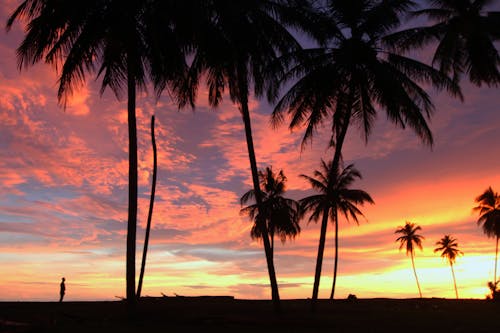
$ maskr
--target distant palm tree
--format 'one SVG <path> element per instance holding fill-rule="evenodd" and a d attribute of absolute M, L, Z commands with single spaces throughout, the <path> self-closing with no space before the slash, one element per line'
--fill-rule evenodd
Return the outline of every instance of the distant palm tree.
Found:
<path fill-rule="evenodd" d="M 267 229 L 271 243 L 271 252 L 274 257 L 274 236 L 278 235 L 283 244 L 287 238 L 292 239 L 296 237 L 301 231 L 299 223 L 300 217 L 300 207 L 298 202 L 292 199 L 282 197 L 286 190 L 286 183 L 287 179 L 281 169 L 277 174 L 273 172 L 272 167 L 266 167 L 265 171 L 259 171 L 260 186 L 263 200 L 260 211 L 256 203 L 241 209 L 241 213 L 248 216 L 255 222 L 251 230 L 251 237 L 255 239 L 263 239 L 258 220 L 262 218 L 267 225 Z M 252 188 L 242 196 L 241 201 L 242 205 L 255 198 L 255 193 Z"/>
<path fill-rule="evenodd" d="M 151 118 L 151 138 L 153 153 L 153 164 L 152 183 L 147 223 L 145 233 L 145 237 L 142 257 L 140 274 L 139 277 L 137 291 L 136 295 L 139 300 L 141 295 L 143 281 L 145 270 L 149 240 L 151 226 L 155 195 L 157 174 L 157 148 L 154 129 L 155 127 L 155 118 L 154 114 Z"/>
<path fill-rule="evenodd" d="M 373 204 L 374 202 L 370 195 L 363 190 L 350 188 L 357 178 L 361 178 L 361 174 L 352 164 L 341 170 L 339 169 L 332 171 L 332 164 L 326 164 L 322 159 L 321 164 L 321 169 L 314 172 L 314 176 L 300 175 L 309 182 L 313 189 L 320 193 L 301 199 L 300 203 L 304 211 L 311 213 L 309 220 L 317 222 L 325 210 L 335 226 L 335 255 L 332 290 L 329 298 L 333 300 L 336 283 L 338 262 L 338 212 L 341 212 L 347 220 L 351 219 L 359 224 L 358 217 L 363 215 L 358 206 L 367 202 Z M 323 254 L 326 237 L 326 228 L 322 223 L 321 227 L 319 245 L 319 252 Z M 314 287 L 319 289 L 319 278 L 316 283 Z M 316 267 L 321 267 L 323 262 L 319 262 Z M 323 257 L 322 255 L 318 257 L 322 261 Z"/>
<path fill-rule="evenodd" d="M 454 272 L 453 265 L 456 259 L 456 257 L 464 253 L 458 249 L 458 245 L 457 240 L 449 235 L 446 235 L 436 243 L 438 247 L 434 249 L 434 252 L 441 252 L 441 257 L 447 259 L 450 265 L 453 279 L 456 296 L 457 300 L 459 298 L 458 293 L 455 274 Z"/>
<path fill-rule="evenodd" d="M 58 99 L 65 105 L 68 98 L 77 86 L 84 82 L 87 73 L 102 76 L 101 92 L 110 87 L 117 97 L 125 91 L 128 99 L 129 167 L 128 212 L 126 258 L 126 291 L 128 304 L 134 309 L 136 303 L 135 286 L 135 269 L 138 183 L 137 166 L 136 94 L 138 89 L 144 89 L 148 78 L 153 82 L 158 94 L 171 82 L 177 81 L 186 71 L 185 52 L 188 44 L 180 43 L 179 34 L 176 30 L 177 23 L 183 22 L 187 11 L 179 12 L 183 1 L 165 2 L 158 0 L 121 1 L 117 0 L 55 1 L 43 0 L 24 0 L 8 19 L 7 26 L 8 30 L 16 20 L 27 22 L 25 36 L 17 51 L 20 68 L 27 67 L 41 61 L 51 64 L 60 70 L 59 77 Z"/>
<path fill-rule="evenodd" d="M 479 196 L 475 200 L 479 205 L 472 210 L 479 212 L 478 225 L 482 226 L 484 233 L 489 237 L 496 238 L 496 250 L 495 254 L 494 277 L 493 283 L 497 283 L 497 269 L 498 253 L 500 234 L 500 195 L 490 187 Z"/>
<path fill-rule="evenodd" d="M 492 0 L 426 0 L 427 8 L 412 12 L 415 17 L 425 16 L 433 25 L 413 28 L 395 34 L 387 41 L 402 51 L 415 47 L 421 47 L 434 42 L 439 42 L 434 54 L 433 62 L 445 73 L 452 74 L 457 82 L 463 73 L 468 74 L 470 81 L 479 87 L 483 82 L 489 86 L 497 86 L 500 82 L 500 58 L 496 43 L 500 37 L 500 12 L 496 11 L 487 12 L 485 8 L 495 2 Z"/>
<path fill-rule="evenodd" d="M 420 298 L 422 298 L 422 294 L 415 267 L 414 257 L 415 255 L 415 246 L 422 250 L 422 240 L 425 238 L 417 233 L 417 231 L 421 230 L 421 227 L 414 224 L 415 223 L 407 222 L 404 227 L 399 227 L 394 233 L 403 235 L 396 239 L 396 242 L 400 242 L 399 251 L 406 246 L 406 254 L 411 256 L 411 260 L 414 274 L 419 292 Z"/>

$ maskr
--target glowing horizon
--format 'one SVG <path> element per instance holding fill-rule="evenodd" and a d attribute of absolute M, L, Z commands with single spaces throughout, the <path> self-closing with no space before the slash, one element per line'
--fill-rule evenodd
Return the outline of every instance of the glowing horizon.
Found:
<path fill-rule="evenodd" d="M 65 300 L 112 300 L 125 295 L 125 244 L 127 205 L 127 135 L 125 101 L 119 101 L 108 91 L 99 97 L 99 82 L 89 77 L 85 86 L 77 90 L 66 111 L 57 105 L 56 94 L 57 75 L 49 65 L 39 65 L 19 73 L 14 52 L 22 37 L 22 28 L 18 25 L 0 39 L 0 115 L 1 119 L 0 164 L 0 199 L 0 301 L 32 300 L 37 301 L 57 300 L 60 277 L 66 276 L 67 293 Z M 364 176 L 355 186 L 371 193 L 376 205 L 361 207 L 367 219 L 358 225 L 340 220 L 340 258 L 336 297 L 344 298 L 351 293 L 361 298 L 384 297 L 398 298 L 419 297 L 409 260 L 395 242 L 394 229 L 408 221 L 420 224 L 424 238 L 424 251 L 416 251 L 416 266 L 424 297 L 455 297 L 449 264 L 433 252 L 435 242 L 445 234 L 453 235 L 464 253 L 454 265 L 461 298 L 484 298 L 488 291 L 486 283 L 493 279 L 495 244 L 483 234 L 472 211 L 474 198 L 490 186 L 500 191 L 500 156 L 495 145 L 500 139 L 500 97 L 496 88 L 477 88 L 463 82 L 465 103 L 442 94 L 433 94 L 436 112 L 430 123 L 435 139 L 433 150 L 423 146 L 411 131 L 396 129 L 381 112 L 367 146 L 354 126 L 350 129 L 344 151 L 345 163 L 354 163 Z M 148 206 L 152 163 L 149 128 L 151 115 L 156 114 L 159 173 L 143 295 L 232 295 L 238 298 L 271 298 L 262 244 L 250 239 L 251 221 L 239 215 L 239 198 L 250 186 L 251 180 L 240 112 L 225 98 L 219 110 L 209 110 L 205 95 L 200 95 L 196 111 L 180 110 L 164 96 L 156 104 L 154 96 L 143 93 L 138 97 L 139 175 L 139 200 L 137 250 L 137 265 L 139 269 Z M 329 159 L 333 152 L 327 149 L 328 124 L 303 151 L 299 148 L 303 132 L 290 133 L 285 126 L 275 130 L 269 126 L 270 105 L 253 99 L 250 104 L 257 160 L 261 169 L 271 164 L 275 170 L 283 169 L 288 179 L 288 196 L 298 200 L 311 192 L 299 174 L 312 174 L 319 166 L 320 158 Z M 282 299 L 311 297 L 319 227 L 302 220 L 302 232 L 296 240 L 283 245 L 276 241 L 275 263 Z M 332 283 L 333 235 L 329 229 L 319 297 L 328 297 Z M 17 1 L 9 0 L 0 5 L 0 21 L 4 22 Z"/>

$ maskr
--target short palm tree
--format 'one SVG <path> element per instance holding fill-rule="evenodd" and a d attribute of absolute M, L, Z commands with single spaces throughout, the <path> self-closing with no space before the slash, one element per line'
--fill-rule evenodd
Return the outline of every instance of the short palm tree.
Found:
<path fill-rule="evenodd" d="M 254 222 L 251 232 L 252 239 L 262 239 L 262 231 L 258 224 L 261 217 L 267 225 L 267 229 L 271 243 L 271 252 L 274 257 L 274 239 L 277 234 L 283 244 L 287 239 L 294 239 L 301 231 L 299 223 L 300 217 L 300 207 L 298 202 L 292 199 L 286 198 L 282 195 L 286 192 L 286 183 L 287 179 L 281 169 L 278 173 L 273 172 L 272 167 L 266 167 L 265 171 L 259 171 L 260 184 L 263 200 L 260 211 L 256 203 L 241 209 L 240 213 L 249 216 Z M 253 188 L 242 196 L 241 201 L 242 206 L 256 197 Z"/>
<path fill-rule="evenodd" d="M 410 255 L 414 274 L 419 292 L 420 298 L 422 298 L 422 294 L 418 278 L 416 271 L 414 259 L 415 255 L 415 246 L 422 250 L 422 241 L 424 237 L 416 233 L 422 228 L 410 222 L 406 222 L 405 226 L 399 228 L 394 232 L 397 234 L 401 234 L 401 236 L 396 239 L 396 242 L 400 242 L 399 250 L 406 247 L 406 254 Z"/>
<path fill-rule="evenodd" d="M 316 170 L 313 177 L 302 175 L 300 176 L 308 181 L 312 188 L 319 193 L 299 200 L 303 210 L 311 213 L 309 220 L 317 222 L 326 210 L 331 221 L 335 226 L 335 253 L 333 279 L 332 290 L 329 298 L 333 299 L 337 275 L 338 259 L 338 212 L 342 213 L 347 220 L 351 219 L 359 224 L 358 216 L 364 216 L 357 206 L 362 205 L 367 202 L 373 204 L 374 202 L 370 195 L 363 190 L 350 188 L 357 178 L 361 178 L 361 173 L 351 164 L 342 170 L 338 169 L 331 172 L 332 165 L 326 163 L 322 160 L 320 170 Z M 322 255 L 317 256 L 316 275 L 321 274 L 322 261 L 326 237 L 326 227 L 322 223 L 321 227 L 318 252 Z M 318 293 L 320 276 L 315 279 L 313 290 L 313 295 Z"/>
<path fill-rule="evenodd" d="M 500 234 L 500 195 L 490 187 L 474 200 L 479 204 L 473 210 L 479 213 L 478 225 L 481 226 L 485 234 L 489 237 L 496 238 L 495 264 L 494 267 L 494 278 L 493 282 L 497 284 L 497 269 L 498 253 Z"/>
<path fill-rule="evenodd" d="M 148 78 L 153 82 L 158 94 L 170 83 L 176 81 L 186 72 L 185 51 L 189 44 L 179 43 L 179 34 L 176 30 L 177 23 L 183 21 L 187 12 L 175 11 L 183 1 L 166 2 L 153 0 L 122 1 L 117 0 L 60 1 L 43 0 L 24 0 L 8 19 L 7 28 L 11 27 L 15 21 L 23 21 L 27 23 L 24 39 L 17 50 L 20 68 L 27 67 L 41 61 L 54 65 L 59 71 L 58 99 L 64 104 L 75 88 L 84 82 L 88 73 L 102 77 L 101 92 L 110 87 L 117 97 L 125 91 L 128 101 L 129 167 L 128 212 L 126 258 L 126 293 L 128 303 L 133 307 L 135 303 L 135 269 L 138 183 L 137 166 L 136 92 L 144 87 Z"/>
<path fill-rule="evenodd" d="M 451 270 L 453 279 L 456 296 L 457 300 L 459 298 L 458 293 L 455 274 L 454 272 L 453 265 L 457 257 L 458 256 L 464 253 L 458 249 L 458 245 L 457 240 L 449 235 L 445 235 L 444 237 L 434 244 L 439 247 L 434 248 L 434 252 L 441 252 L 441 257 L 447 259 L 450 265 Z"/>
<path fill-rule="evenodd" d="M 389 39 L 388 43 L 401 50 L 425 46 L 433 42 L 438 42 L 434 55 L 433 62 L 445 73 L 453 75 L 457 82 L 462 74 L 468 74 L 470 81 L 479 86 L 484 83 L 490 86 L 497 86 L 500 82 L 500 58 L 496 43 L 500 37 L 500 12 L 496 11 L 486 12 L 486 6 L 493 4 L 494 0 L 426 0 L 426 8 L 412 12 L 414 17 L 424 16 L 433 25 L 413 28 L 395 34 Z"/>

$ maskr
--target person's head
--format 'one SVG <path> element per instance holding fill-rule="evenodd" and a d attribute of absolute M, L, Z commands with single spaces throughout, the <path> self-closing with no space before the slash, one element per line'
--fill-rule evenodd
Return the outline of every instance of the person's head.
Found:
<path fill-rule="evenodd" d="M 65 277 L 62 277 L 62 281 L 64 282 L 65 281 Z"/>

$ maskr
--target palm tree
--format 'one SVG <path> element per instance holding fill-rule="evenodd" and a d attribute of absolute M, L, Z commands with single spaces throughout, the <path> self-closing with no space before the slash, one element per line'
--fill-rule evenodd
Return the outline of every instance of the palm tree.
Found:
<path fill-rule="evenodd" d="M 317 127 L 327 121 L 332 121 L 332 131 L 331 142 L 335 147 L 331 171 L 338 170 L 344 141 L 349 125 L 354 122 L 358 124 L 367 142 L 378 109 L 384 110 L 389 120 L 403 128 L 410 126 L 426 144 L 431 145 L 433 141 L 431 132 L 425 120 L 433 113 L 434 107 L 429 95 L 418 84 L 430 85 L 438 89 L 445 89 L 452 94 L 461 98 L 461 93 L 458 85 L 442 73 L 428 65 L 394 52 L 384 47 L 383 40 L 396 28 L 401 24 L 400 15 L 407 12 L 415 4 L 411 1 L 398 0 L 386 1 L 348 0 L 328 0 L 330 17 L 337 25 L 337 29 L 330 29 L 331 39 L 327 46 L 286 55 L 283 62 L 289 65 L 283 75 L 277 74 L 282 83 L 296 80 L 290 89 L 277 104 L 273 113 L 273 123 L 276 127 L 284 121 L 286 112 L 291 116 L 290 129 L 306 127 L 303 139 L 303 147 L 313 136 Z M 314 307 L 317 298 L 322 259 L 322 244 L 318 248 L 317 264 L 312 298 Z M 328 210 L 323 210 L 321 230 L 325 230 L 328 222 Z"/>
<path fill-rule="evenodd" d="M 271 253 L 274 254 L 274 236 L 277 234 L 283 244 L 288 239 L 294 239 L 301 231 L 299 223 L 300 217 L 300 207 L 298 202 L 292 199 L 282 197 L 286 190 L 286 183 L 287 179 L 281 169 L 277 174 L 273 172 L 272 167 L 266 167 L 265 172 L 259 171 L 260 184 L 263 202 L 260 211 L 256 204 L 251 205 L 244 208 L 239 213 L 247 215 L 255 222 L 251 230 L 251 237 L 254 239 L 262 239 L 262 230 L 258 226 L 258 221 L 262 218 L 267 227 L 271 244 Z M 241 201 L 242 206 L 256 197 L 253 188 L 242 196 Z"/>
<path fill-rule="evenodd" d="M 498 253 L 500 234 L 500 195 L 489 186 L 484 192 L 474 200 L 479 204 L 473 210 L 479 213 L 478 225 L 482 227 L 484 233 L 489 237 L 496 238 L 496 250 L 495 254 L 494 277 L 493 283 L 497 283 L 497 269 Z"/>
<path fill-rule="evenodd" d="M 199 29 L 196 42 L 196 49 L 187 79 L 176 87 L 176 94 L 180 107 L 190 104 L 194 107 L 199 82 L 203 79 L 207 82 L 209 103 L 213 108 L 218 106 L 227 88 L 231 101 L 237 105 L 241 114 L 244 126 L 255 199 L 259 210 L 264 200 L 259 188 L 259 179 L 250 119 L 249 100 L 251 89 L 258 98 L 263 94 L 265 86 L 272 86 L 273 77 L 269 75 L 267 69 L 271 63 L 276 62 L 279 55 L 300 49 L 300 45 L 293 35 L 285 27 L 290 26 L 303 31 L 315 27 L 309 17 L 316 15 L 308 1 L 296 0 L 251 0 L 245 1 L 214 0 L 203 2 L 208 17 L 198 21 Z M 275 311 L 280 312 L 280 300 L 268 231 L 264 221 L 258 223 L 263 242 Z"/>
<path fill-rule="evenodd" d="M 370 195 L 365 191 L 358 189 L 351 189 L 350 187 L 357 178 L 361 178 L 361 174 L 352 164 L 341 170 L 338 168 L 332 172 L 332 164 L 328 164 L 322 160 L 321 163 L 321 169 L 314 172 L 314 176 L 300 175 L 310 183 L 311 187 L 319 193 L 299 200 L 303 210 L 311 213 L 309 220 L 317 222 L 324 212 L 327 211 L 330 218 L 335 227 L 335 253 L 333 279 L 332 289 L 330 297 L 333 300 L 336 282 L 338 262 L 338 214 L 339 210 L 347 220 L 352 219 L 359 225 L 358 216 L 364 216 L 357 206 L 367 203 L 373 204 L 374 202 Z M 319 247 L 322 254 L 325 245 L 326 229 L 322 223 L 321 227 Z M 319 277 L 315 282 L 317 281 L 318 285 L 313 285 L 315 290 L 319 289 Z M 316 268 L 322 267 L 322 261 L 316 264 Z M 322 256 L 318 256 L 318 260 L 322 260 Z"/>
<path fill-rule="evenodd" d="M 438 241 L 435 245 L 439 247 L 434 249 L 434 252 L 441 252 L 441 257 L 447 259 L 450 265 L 453 279 L 456 296 L 457 300 L 459 298 L 458 293 L 455 274 L 454 272 L 453 265 L 455 261 L 457 256 L 463 255 L 463 252 L 458 249 L 458 245 L 457 240 L 449 235 L 445 235 L 443 238 Z"/>
<path fill-rule="evenodd" d="M 487 12 L 486 7 L 494 2 L 490 0 L 445 0 L 433 1 L 427 0 L 426 8 L 412 12 L 414 17 L 426 17 L 433 25 L 408 29 L 393 35 L 387 42 L 400 50 L 407 50 L 411 48 L 424 46 L 434 42 L 438 43 L 434 54 L 433 61 L 444 73 L 453 74 L 455 81 L 459 80 L 462 74 L 468 74 L 470 82 L 478 86 L 484 83 L 490 86 L 497 86 L 500 82 L 500 56 L 495 44 L 500 37 L 500 12 L 496 11 Z"/>
<path fill-rule="evenodd" d="M 154 114 L 151 118 L 151 137 L 153 153 L 153 166 L 152 183 L 147 223 L 145 234 L 145 238 L 142 257 L 140 274 L 139 277 L 137 291 L 136 295 L 139 300 L 141 295 L 143 280 L 145 269 L 148 248 L 152 217 L 155 196 L 157 173 L 157 149 L 154 130 L 155 126 L 155 118 Z"/>
<path fill-rule="evenodd" d="M 137 208 L 137 161 L 136 94 L 138 89 L 144 89 L 148 77 L 153 81 L 158 94 L 172 81 L 184 73 L 186 67 L 184 49 L 179 42 L 178 33 L 175 29 L 176 25 L 187 13 L 176 11 L 182 1 L 177 5 L 171 2 L 139 0 L 135 1 L 107 0 L 69 1 L 37 0 L 24 0 L 8 19 L 7 28 L 11 27 L 16 20 L 27 22 L 25 36 L 17 51 L 20 69 L 42 61 L 60 68 L 59 77 L 58 99 L 64 105 L 75 89 L 84 82 L 88 73 L 102 77 L 101 94 L 108 86 L 118 98 L 124 90 L 127 95 L 128 128 L 129 138 L 129 169 L 128 212 L 126 258 L 126 288 L 127 300 L 132 310 L 135 306 L 135 267 Z"/>
<path fill-rule="evenodd" d="M 422 298 L 422 294 L 415 267 L 414 257 L 415 255 L 415 246 L 422 250 L 422 240 L 425 238 L 417 233 L 417 231 L 421 230 L 421 227 L 407 221 L 404 227 L 399 227 L 394 233 L 403 235 L 396 239 L 396 242 L 400 242 L 399 250 L 406 246 L 406 254 L 411 256 L 412 265 L 414 274 L 419 292 L 420 298 Z"/>

